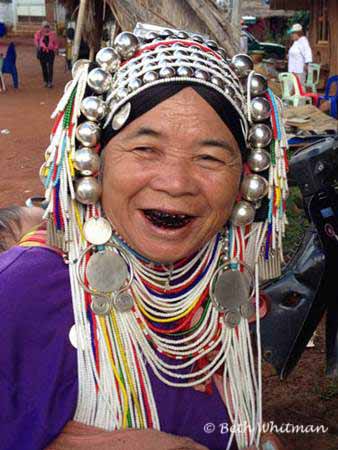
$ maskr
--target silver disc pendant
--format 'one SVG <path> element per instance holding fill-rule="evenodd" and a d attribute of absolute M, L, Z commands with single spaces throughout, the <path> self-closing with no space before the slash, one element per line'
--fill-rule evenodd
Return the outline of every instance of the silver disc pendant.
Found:
<path fill-rule="evenodd" d="M 224 320 L 225 321 L 225 325 L 230 328 L 234 328 L 239 325 L 239 324 L 241 320 L 241 316 L 239 312 L 237 311 L 228 311 L 230 312 L 226 313 Z"/>
<path fill-rule="evenodd" d="M 248 302 L 240 306 L 240 313 L 243 318 L 248 319 L 249 319 L 254 316 L 255 312 L 255 306 L 250 302 Z"/>
<path fill-rule="evenodd" d="M 112 228 L 110 224 L 107 219 L 101 217 L 97 218 L 93 217 L 85 222 L 83 229 L 84 235 L 86 240 L 90 243 L 96 245 L 102 245 L 106 243 L 110 240 L 112 233 Z"/>
<path fill-rule="evenodd" d="M 134 300 L 132 296 L 127 292 L 122 292 L 115 297 L 114 301 L 114 305 L 115 309 L 119 312 L 127 312 L 131 310 L 133 308 L 134 304 Z"/>
<path fill-rule="evenodd" d="M 109 315 L 111 307 L 110 302 L 107 298 L 96 296 L 92 296 L 91 308 L 94 313 L 94 314 L 102 316 Z"/>
<path fill-rule="evenodd" d="M 104 250 L 106 251 L 94 253 L 90 258 L 86 270 L 87 279 L 91 288 L 100 292 L 109 292 L 118 291 L 129 277 L 127 265 L 123 258 L 118 254 L 109 250 Z"/>
<path fill-rule="evenodd" d="M 112 121 L 112 129 L 116 131 L 120 129 L 126 122 L 127 121 L 130 114 L 131 108 L 131 103 L 129 102 L 123 106 L 115 113 L 113 118 Z"/>
<path fill-rule="evenodd" d="M 250 287 L 248 278 L 245 272 L 241 272 L 238 270 L 234 270 L 228 269 L 219 275 L 216 281 L 213 296 L 217 309 L 221 311 L 230 310 L 235 310 L 248 301 L 250 293 Z"/>

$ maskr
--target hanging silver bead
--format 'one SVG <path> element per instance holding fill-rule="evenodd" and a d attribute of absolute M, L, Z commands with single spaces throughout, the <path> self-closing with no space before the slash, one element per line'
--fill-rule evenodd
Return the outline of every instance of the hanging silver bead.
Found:
<path fill-rule="evenodd" d="M 139 47 L 139 41 L 137 37 L 132 33 L 125 31 L 116 36 L 114 43 L 114 47 L 117 52 L 121 58 L 125 60 L 131 58 L 135 54 Z"/>
<path fill-rule="evenodd" d="M 170 78 L 175 76 L 176 74 L 175 69 L 171 67 L 162 67 L 159 72 L 160 79 L 161 78 Z"/>
<path fill-rule="evenodd" d="M 205 80 L 203 81 L 207 81 L 209 80 L 209 76 L 208 72 L 205 71 L 200 69 L 196 69 L 194 73 L 194 77 L 198 79 Z"/>
<path fill-rule="evenodd" d="M 250 129 L 248 138 L 249 142 L 252 147 L 260 148 L 267 147 L 270 143 L 272 139 L 272 132 L 270 128 L 270 127 L 265 124 L 256 124 Z"/>
<path fill-rule="evenodd" d="M 247 162 L 250 168 L 253 172 L 260 172 L 266 170 L 270 167 L 271 162 L 271 158 L 269 153 L 266 150 L 258 148 L 251 151 L 248 158 Z"/>
<path fill-rule="evenodd" d="M 131 91 L 133 91 L 139 88 L 143 85 L 142 80 L 139 78 L 132 78 L 128 85 L 128 89 Z"/>
<path fill-rule="evenodd" d="M 193 69 L 189 67 L 183 66 L 177 68 L 177 75 L 181 77 L 193 77 Z"/>
<path fill-rule="evenodd" d="M 256 73 L 250 77 L 250 92 L 252 96 L 260 96 L 264 94 L 267 90 L 268 86 L 267 80 L 263 75 Z"/>
<path fill-rule="evenodd" d="M 77 127 L 76 132 L 76 137 L 80 143 L 86 147 L 94 147 L 99 143 L 100 137 L 100 132 L 101 132 L 100 128 L 96 123 L 88 121 L 82 123 Z"/>
<path fill-rule="evenodd" d="M 237 203 L 236 203 L 234 207 L 231 215 L 230 220 L 234 226 L 243 226 L 251 224 L 254 220 L 255 216 L 255 209 L 249 202 L 241 200 Z"/>
<path fill-rule="evenodd" d="M 231 62 L 234 67 L 235 71 L 238 75 L 240 77 L 244 77 L 248 75 L 251 70 L 253 70 L 253 62 L 251 58 L 248 55 L 244 54 L 237 54 L 232 58 Z"/>
<path fill-rule="evenodd" d="M 119 67 L 120 63 L 120 58 L 118 54 L 113 47 L 106 47 L 101 49 L 100 49 L 96 55 L 96 62 L 105 70 L 111 73 L 115 72 Z"/>
<path fill-rule="evenodd" d="M 74 161 L 73 159 L 75 169 L 79 171 L 81 175 L 88 176 L 94 175 L 98 173 L 100 166 L 100 158 L 96 152 L 95 152 L 90 148 L 83 147 L 76 151 L 74 155 Z"/>
<path fill-rule="evenodd" d="M 102 94 L 106 92 L 111 88 L 112 84 L 112 78 L 109 72 L 100 68 L 95 68 L 89 72 L 87 82 L 90 87 L 98 94 Z"/>
<path fill-rule="evenodd" d="M 263 121 L 268 119 L 271 115 L 271 110 L 270 105 L 267 99 L 263 97 L 254 97 L 256 98 L 252 99 L 250 107 L 252 119 L 257 122 Z"/>
<path fill-rule="evenodd" d="M 72 76 L 74 79 L 78 72 L 79 71 L 83 69 L 83 67 L 88 66 L 92 62 L 88 59 L 79 59 L 73 64 L 72 69 Z"/>
<path fill-rule="evenodd" d="M 103 119 L 107 111 L 107 107 L 105 103 L 101 98 L 94 96 L 89 96 L 82 100 L 80 108 L 82 113 L 88 120 L 95 121 L 99 121 Z"/>
<path fill-rule="evenodd" d="M 253 202 L 259 201 L 261 199 L 267 194 L 268 190 L 268 184 L 267 180 L 263 177 L 259 175 L 255 174 L 249 174 L 245 175 L 241 184 L 241 192 L 244 199 Z"/>
<path fill-rule="evenodd" d="M 143 81 L 143 83 L 148 83 L 156 81 L 159 77 L 158 73 L 154 71 L 150 71 L 144 74 L 142 79 Z"/>
<path fill-rule="evenodd" d="M 77 201 L 81 203 L 86 205 L 95 204 L 99 199 L 101 195 L 102 189 L 100 183 L 93 177 L 83 177 L 76 182 L 75 187 L 75 193 Z"/>

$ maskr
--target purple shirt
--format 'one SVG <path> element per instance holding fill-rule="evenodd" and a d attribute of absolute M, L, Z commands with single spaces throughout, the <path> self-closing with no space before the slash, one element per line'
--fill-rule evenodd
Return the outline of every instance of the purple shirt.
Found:
<path fill-rule="evenodd" d="M 0 255 L 0 295 L 1 303 L 0 326 L 0 450 L 37 450 L 45 448 L 59 433 L 65 425 L 74 415 L 77 397 L 77 363 L 76 350 L 70 343 L 69 332 L 74 322 L 72 307 L 68 269 L 60 256 L 51 250 L 38 247 L 16 247 Z M 225 424 L 229 422 L 224 405 L 215 386 L 212 395 L 199 392 L 191 388 L 177 389 L 163 384 L 150 370 L 150 377 L 158 410 L 162 431 L 192 438 L 212 450 L 225 449 L 229 437 L 225 430 Z"/>

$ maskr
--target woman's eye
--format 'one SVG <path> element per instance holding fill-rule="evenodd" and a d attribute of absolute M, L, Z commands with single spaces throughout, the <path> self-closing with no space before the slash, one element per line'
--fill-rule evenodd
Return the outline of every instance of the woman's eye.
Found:
<path fill-rule="evenodd" d="M 202 161 L 208 162 L 212 162 L 221 164 L 225 164 L 223 163 L 225 162 L 213 156 L 205 154 L 206 155 L 200 155 L 199 159 Z"/>
<path fill-rule="evenodd" d="M 135 152 L 140 153 L 149 154 L 153 153 L 154 150 L 152 148 L 148 147 L 137 147 L 132 150 Z"/>

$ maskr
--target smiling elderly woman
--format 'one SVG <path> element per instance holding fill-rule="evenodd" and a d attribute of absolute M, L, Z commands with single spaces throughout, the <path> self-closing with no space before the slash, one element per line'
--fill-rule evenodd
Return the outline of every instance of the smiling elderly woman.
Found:
<path fill-rule="evenodd" d="M 286 177 L 285 138 L 279 118 L 279 102 L 268 92 L 265 79 L 251 71 L 253 62 L 245 55 L 236 55 L 230 63 L 216 43 L 181 31 L 162 30 L 159 35 L 153 32 L 142 38 L 125 31 L 116 38 L 114 48 L 102 48 L 96 56 L 97 66 L 81 60 L 73 67 L 73 78 L 53 115 L 56 119 L 41 175 L 45 184 L 48 207 L 45 214 L 47 233 L 43 229 L 3 256 L 0 263 L 1 314 L 1 429 L 2 448 L 14 450 L 107 448 L 122 449 L 202 449 L 259 448 L 262 422 L 259 329 L 259 317 L 264 307 L 259 295 L 259 281 L 277 275 L 281 259 L 281 241 L 285 220 Z M 256 325 L 258 360 L 256 374 L 248 321 Z"/>

